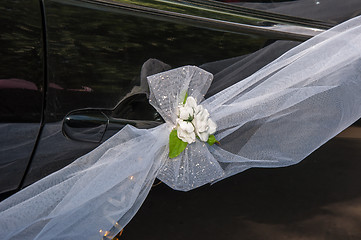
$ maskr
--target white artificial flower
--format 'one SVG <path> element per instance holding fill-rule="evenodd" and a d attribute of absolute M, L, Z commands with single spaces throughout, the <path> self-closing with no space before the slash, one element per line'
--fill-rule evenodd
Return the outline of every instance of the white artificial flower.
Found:
<path fill-rule="evenodd" d="M 179 118 L 183 120 L 187 120 L 191 118 L 193 118 L 194 112 L 193 108 L 188 107 L 184 106 L 179 106 L 178 111 L 179 109 Z"/>
<path fill-rule="evenodd" d="M 178 138 L 185 142 L 190 143 L 195 142 L 196 134 L 202 142 L 207 142 L 210 134 L 215 133 L 217 125 L 208 117 L 210 116 L 208 110 L 201 105 L 197 105 L 196 100 L 192 97 L 187 97 L 185 104 L 178 105 L 178 117 L 176 121 L 177 134 Z"/>
<path fill-rule="evenodd" d="M 208 121 L 208 127 L 209 125 L 208 133 L 211 135 L 215 133 L 216 131 L 217 126 L 215 122 L 209 118 Z"/>
<path fill-rule="evenodd" d="M 194 131 L 194 127 L 192 123 L 191 122 L 183 121 L 183 120 L 178 118 L 176 121 L 177 125 L 177 134 L 178 138 L 185 142 L 190 143 L 188 144 L 195 142 L 196 136 Z"/>
<path fill-rule="evenodd" d="M 197 130 L 201 132 L 206 131 L 207 125 L 207 121 L 209 117 L 209 114 L 207 109 L 203 108 L 203 106 L 199 105 L 196 108 L 194 116 L 194 123 L 196 127 Z"/>
<path fill-rule="evenodd" d="M 192 108 L 196 108 L 197 106 L 196 100 L 192 97 L 191 96 L 187 98 L 186 101 L 185 106 L 191 107 Z"/>
<path fill-rule="evenodd" d="M 203 106 L 199 105 L 195 108 L 195 113 L 194 118 L 192 122 L 195 128 L 196 133 L 200 140 L 205 142 L 208 141 L 209 135 L 213 134 L 216 130 L 216 124 L 209 117 L 209 113 L 207 109 L 203 108 Z"/>
<path fill-rule="evenodd" d="M 185 104 L 180 105 L 178 108 L 178 115 L 180 119 L 187 120 L 192 120 L 193 118 L 195 109 L 197 106 L 195 99 L 192 97 L 188 97 Z"/>

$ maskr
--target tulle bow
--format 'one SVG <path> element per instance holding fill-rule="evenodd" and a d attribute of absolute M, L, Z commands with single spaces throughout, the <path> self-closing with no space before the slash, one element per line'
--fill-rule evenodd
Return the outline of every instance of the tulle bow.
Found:
<path fill-rule="evenodd" d="M 213 79 L 213 75 L 195 66 L 185 66 L 176 69 L 161 73 L 148 77 L 148 81 L 150 89 L 150 103 L 160 114 L 169 126 L 170 129 L 176 125 L 177 113 L 178 104 L 185 98 L 186 93 L 195 99 L 198 104 L 202 101 Z M 204 142 L 197 139 L 196 142 L 189 144 L 185 150 L 178 157 L 170 159 L 164 159 L 163 164 L 159 172 L 157 177 L 165 183 L 174 189 L 186 191 L 193 189 L 220 178 L 224 175 L 223 170 L 217 161 L 209 151 L 210 146 Z"/>

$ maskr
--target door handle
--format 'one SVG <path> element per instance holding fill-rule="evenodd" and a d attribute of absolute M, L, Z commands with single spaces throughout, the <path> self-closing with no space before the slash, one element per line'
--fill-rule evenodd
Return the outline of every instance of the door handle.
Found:
<path fill-rule="evenodd" d="M 144 129 L 155 127 L 163 123 L 164 121 L 156 111 L 149 103 L 145 93 L 139 93 L 126 98 L 119 103 L 114 109 L 91 109 L 91 108 L 75 110 L 67 114 L 63 120 L 62 131 L 67 138 L 78 141 L 99 143 L 108 138 L 128 124 L 139 128 Z"/>

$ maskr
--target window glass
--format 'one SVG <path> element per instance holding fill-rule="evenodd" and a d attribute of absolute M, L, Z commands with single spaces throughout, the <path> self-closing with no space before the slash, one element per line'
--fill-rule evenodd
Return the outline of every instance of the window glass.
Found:
<path fill-rule="evenodd" d="M 323 21 L 335 24 L 342 22 L 348 19 L 361 14 L 361 0 L 350 0 L 346 1 L 332 0 L 219 0 L 219 1 L 239 6 L 281 14 L 297 17 L 306 18 L 314 20 Z"/>

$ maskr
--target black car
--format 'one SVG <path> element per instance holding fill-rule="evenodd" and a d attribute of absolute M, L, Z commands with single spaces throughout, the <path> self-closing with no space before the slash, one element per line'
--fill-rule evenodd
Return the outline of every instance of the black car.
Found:
<path fill-rule="evenodd" d="M 250 75 L 291 48 L 341 22 L 361 13 L 361 2 L 357 0 L 341 1 L 304 0 L 256 1 L 171 0 L 167 1 L 152 0 L 4 0 L 0 4 L 0 143 L 0 191 L 2 198 L 65 166 L 80 156 L 92 150 L 128 123 L 143 129 L 153 127 L 164 121 L 148 103 L 146 76 L 183 65 L 197 65 L 216 75 L 207 97 Z M 325 146 L 328 151 L 321 150 L 310 156 L 319 159 L 330 158 L 329 150 L 338 148 L 341 155 L 334 154 L 334 159 L 345 157 L 354 163 L 361 155 L 359 146 L 361 134 L 360 124 L 356 123 Z M 217 73 L 237 62 L 243 71 L 229 83 L 217 82 Z M 278 213 L 267 207 L 261 207 L 262 212 L 271 211 L 260 218 L 259 212 L 250 210 L 246 219 L 267 221 L 266 216 L 277 223 L 271 216 Z M 246 172 L 241 178 L 255 184 L 263 179 L 259 173 L 268 176 L 273 175 L 260 170 Z M 183 199 L 185 206 L 196 199 L 195 195 L 186 195 Z M 329 169 L 341 169 L 331 157 Z M 353 187 L 346 193 L 352 197 L 359 195 Z M 219 238 L 223 236 L 213 232 L 202 236 Z M 140 216 L 140 222 L 130 224 L 129 229 L 143 223 Z M 349 178 L 357 181 L 356 175 L 351 170 Z M 260 201 L 247 197 L 244 203 Z M 249 235 L 249 239 L 260 239 L 256 235 Z M 154 234 L 154 239 L 159 239 L 162 233 Z M 175 206 L 161 205 L 164 210 Z M 149 240 L 148 228 L 143 230 Z M 330 192 L 341 188 L 334 185 Z M 175 192 L 170 198 L 180 198 Z M 188 237 L 185 231 L 178 236 Z M 274 170 L 285 176 L 282 170 Z M 139 238 L 141 233 L 132 233 Z M 275 182 L 279 178 L 270 176 Z M 283 219 L 294 219 L 288 215 Z M 165 227 L 164 232 L 173 230 Z M 341 175 L 346 171 L 339 170 Z"/>
<path fill-rule="evenodd" d="M 230 65 L 247 57 L 247 62 L 242 63 L 243 72 L 230 83 L 219 83 L 216 76 L 207 97 L 250 75 L 289 49 L 339 23 L 361 13 L 361 2 L 355 0 L 341 3 L 337 1 L 255 1 L 234 1 L 230 4 L 225 1 L 199 0 L 184 1 L 180 0 L 166 1 L 92 0 L 5 0 L 0 3 L 0 122 L 0 193 L 12 193 L 65 166 L 80 156 L 92 150 L 128 123 L 140 128 L 151 128 L 164 121 L 148 103 L 147 76 L 176 67 L 189 64 L 199 66 L 215 74 Z M 357 123 L 340 136 L 348 140 L 361 138 Z"/>

